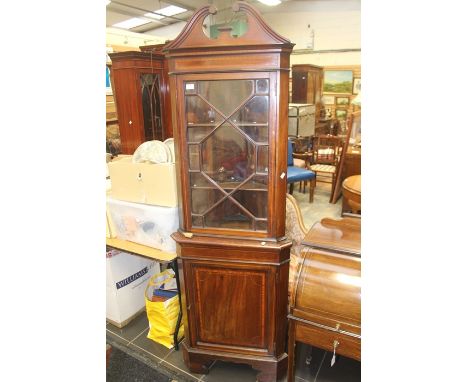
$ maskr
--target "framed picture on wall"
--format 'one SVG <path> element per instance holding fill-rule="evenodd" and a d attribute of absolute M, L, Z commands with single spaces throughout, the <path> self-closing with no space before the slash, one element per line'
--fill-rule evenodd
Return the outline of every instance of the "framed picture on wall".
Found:
<path fill-rule="evenodd" d="M 325 105 L 334 105 L 335 103 L 335 96 L 328 95 L 324 95 L 322 98 L 322 103 Z"/>
<path fill-rule="evenodd" d="M 353 94 L 357 94 L 360 93 L 361 89 L 361 78 L 354 78 L 353 83 Z"/>
<path fill-rule="evenodd" d="M 336 105 L 339 106 L 348 106 L 349 104 L 349 97 L 336 97 Z"/>
<path fill-rule="evenodd" d="M 340 120 L 345 120 L 347 117 L 347 109 L 336 109 L 335 114 L 337 119 Z"/>
<path fill-rule="evenodd" d="M 334 93 L 351 94 L 353 89 L 353 74 L 352 70 L 324 70 L 324 82 L 323 89 L 324 93 Z"/>

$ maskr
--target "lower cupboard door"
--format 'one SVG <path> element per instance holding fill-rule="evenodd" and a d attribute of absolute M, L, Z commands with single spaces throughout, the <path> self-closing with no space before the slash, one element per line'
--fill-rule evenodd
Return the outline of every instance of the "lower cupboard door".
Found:
<path fill-rule="evenodd" d="M 247 354 L 271 353 L 274 323 L 274 308 L 275 268 L 271 266 L 208 262 L 189 262 L 187 288 L 190 294 L 189 316 L 192 342 L 197 347 L 216 350 L 249 353 Z"/>

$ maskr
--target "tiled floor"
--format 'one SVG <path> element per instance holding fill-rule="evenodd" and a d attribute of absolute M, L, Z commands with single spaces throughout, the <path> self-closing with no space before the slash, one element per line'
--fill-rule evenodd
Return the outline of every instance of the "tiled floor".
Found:
<path fill-rule="evenodd" d="M 187 381 L 232 382 L 256 382 L 256 372 L 247 365 L 236 364 L 217 361 L 213 364 L 208 374 L 201 375 L 190 372 L 183 362 L 182 351 L 170 350 L 146 337 L 149 329 L 146 313 L 143 313 L 124 328 L 120 329 L 108 323 L 106 324 L 107 342 L 125 351 L 146 364 L 157 369 L 178 382 Z M 334 366 L 330 367 L 332 354 L 319 349 L 298 343 L 296 347 L 296 382 L 354 382 L 360 381 L 360 363 L 344 357 L 338 357 Z M 297 200 L 303 214 L 304 222 L 307 228 L 324 217 L 340 218 L 341 210 L 341 199 L 334 205 L 328 203 L 330 195 L 330 185 L 322 183 L 317 183 L 313 203 L 308 203 L 309 193 L 302 194 L 298 192 L 297 184 L 293 195 Z M 311 360 L 307 366 L 305 359 L 311 355 Z M 280 382 L 286 382 L 285 378 Z"/>
<path fill-rule="evenodd" d="M 202 375 L 190 372 L 183 362 L 182 350 L 169 349 L 151 340 L 146 337 L 149 329 L 146 313 L 143 313 L 124 328 L 120 329 L 108 323 L 106 327 L 107 337 L 107 342 L 135 357 L 149 366 L 155 368 L 178 382 L 195 381 L 224 382 L 256 382 L 256 373 L 250 366 L 246 365 L 216 361 L 212 366 L 208 374 Z M 360 362 L 339 356 L 334 366 L 330 368 L 331 353 L 299 343 L 296 347 L 296 382 L 360 382 Z M 310 365 L 306 365 L 306 358 L 311 355 Z M 281 382 L 287 381 L 285 376 Z"/>
<path fill-rule="evenodd" d="M 331 188 L 331 184 L 321 182 L 317 182 L 314 194 L 314 201 L 309 204 L 309 189 L 307 188 L 305 193 L 299 192 L 299 188 L 298 184 L 295 184 L 293 195 L 297 201 L 301 210 L 305 226 L 309 229 L 314 223 L 321 220 L 322 218 L 327 217 L 337 219 L 341 219 L 342 198 L 339 199 L 336 204 L 329 203 Z"/>

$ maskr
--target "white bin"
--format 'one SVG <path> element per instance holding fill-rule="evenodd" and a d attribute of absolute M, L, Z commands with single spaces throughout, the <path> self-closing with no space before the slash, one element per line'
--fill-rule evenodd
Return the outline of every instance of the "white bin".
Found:
<path fill-rule="evenodd" d="M 160 272 L 160 265 L 156 261 L 139 256 L 116 250 L 108 250 L 106 254 L 106 319 L 115 326 L 122 327 L 127 324 L 141 312 L 145 310 L 145 290 L 150 277 Z"/>
<path fill-rule="evenodd" d="M 166 207 L 144 204 L 121 201 L 107 197 L 107 207 L 108 215 L 112 222 L 116 237 L 120 239 L 130 241 L 158 249 L 168 252 L 176 252 L 176 247 L 175 241 L 169 236 L 179 228 L 178 207 Z"/>

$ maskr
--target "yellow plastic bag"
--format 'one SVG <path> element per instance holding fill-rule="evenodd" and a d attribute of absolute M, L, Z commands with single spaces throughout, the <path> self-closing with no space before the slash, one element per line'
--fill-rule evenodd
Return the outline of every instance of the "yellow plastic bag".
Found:
<path fill-rule="evenodd" d="M 149 323 L 149 331 L 147 337 L 152 340 L 165 346 L 170 349 L 174 346 L 174 333 L 180 308 L 179 305 L 179 296 L 177 295 L 163 302 L 155 302 L 151 301 L 154 289 L 157 289 L 174 278 L 175 275 L 173 270 L 168 269 L 151 277 L 146 288 L 145 293 L 146 310 Z M 178 334 L 178 339 L 183 338 L 184 330 L 183 324 L 181 323 Z"/>

